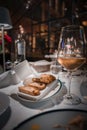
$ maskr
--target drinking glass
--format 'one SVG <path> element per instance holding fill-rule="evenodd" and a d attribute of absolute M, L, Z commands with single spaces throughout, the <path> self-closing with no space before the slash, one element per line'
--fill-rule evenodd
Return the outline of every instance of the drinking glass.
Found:
<path fill-rule="evenodd" d="M 65 68 L 67 69 L 68 73 L 68 81 L 69 79 L 68 86 L 69 84 L 68 88 L 67 93 L 64 97 L 65 101 L 69 104 L 79 104 L 80 102 L 80 98 L 76 95 L 71 93 L 71 86 L 72 72 L 77 70 L 80 67 L 86 62 L 86 42 L 85 37 L 84 30 L 82 26 L 74 25 L 67 25 L 69 26 L 62 27 L 60 37 L 58 48 L 58 57 L 57 59 L 60 64 Z"/>

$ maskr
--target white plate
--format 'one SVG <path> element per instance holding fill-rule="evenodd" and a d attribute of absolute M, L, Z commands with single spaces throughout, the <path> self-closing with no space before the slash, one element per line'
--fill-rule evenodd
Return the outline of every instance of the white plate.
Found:
<path fill-rule="evenodd" d="M 37 96 L 31 96 L 27 94 L 25 94 L 21 92 L 18 91 L 17 94 L 18 98 L 22 100 L 22 101 L 35 102 L 41 102 L 46 100 L 47 99 L 48 99 L 57 93 L 59 93 L 57 92 L 61 89 L 62 83 L 59 81 L 58 80 L 57 86 L 48 93 L 50 94 L 48 94 L 40 100 L 33 100 L 36 98 L 38 99 L 39 97 L 40 96 L 35 97 Z M 47 91 L 46 89 L 43 93 L 42 91 L 42 95 L 45 91 Z M 50 87 L 50 86 L 49 85 L 49 87 Z"/>
<path fill-rule="evenodd" d="M 0 115 L 2 115 L 7 109 L 10 103 L 9 97 L 5 94 L 1 92 L 0 93 Z"/>
<path fill-rule="evenodd" d="M 59 109 L 61 110 L 56 110 L 44 112 L 34 116 L 26 120 L 16 127 L 14 130 L 83 130 L 87 130 L 87 113 L 86 111 L 74 110 L 65 110 Z M 81 125 L 79 122 L 78 125 L 69 125 L 68 123 L 72 121 L 70 120 L 76 120 L 77 117 L 78 121 L 78 123 L 80 118 L 82 119 L 83 117 L 85 121 L 84 122 L 83 128 L 81 129 L 81 127 L 80 129 Z M 57 126 L 60 126 L 58 129 Z M 68 129 L 67 127 L 68 125 Z"/>

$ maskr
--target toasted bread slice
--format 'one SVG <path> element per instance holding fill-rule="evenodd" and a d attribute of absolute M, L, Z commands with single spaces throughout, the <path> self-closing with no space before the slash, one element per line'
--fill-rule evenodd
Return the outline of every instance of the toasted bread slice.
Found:
<path fill-rule="evenodd" d="M 42 74 L 40 78 L 40 82 L 48 84 L 52 82 L 56 79 L 53 75 L 47 74 Z"/>
<path fill-rule="evenodd" d="M 35 82 L 40 82 L 40 78 L 32 78 L 32 81 Z"/>
<path fill-rule="evenodd" d="M 24 92 L 22 93 L 28 94 L 34 96 L 40 95 L 40 91 L 37 89 L 33 87 L 27 86 L 20 86 L 19 88 L 18 86 L 19 92 Z"/>
<path fill-rule="evenodd" d="M 42 90 L 46 88 L 46 84 L 38 82 L 31 82 L 33 83 L 29 83 L 28 86 L 36 88 L 40 90 Z"/>

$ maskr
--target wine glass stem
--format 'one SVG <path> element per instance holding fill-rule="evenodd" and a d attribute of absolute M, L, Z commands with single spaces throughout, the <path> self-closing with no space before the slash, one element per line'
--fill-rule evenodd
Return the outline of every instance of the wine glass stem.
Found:
<path fill-rule="evenodd" d="M 68 82 L 68 90 L 67 95 L 67 99 L 72 99 L 71 90 L 71 84 L 72 76 L 72 72 L 69 71 L 68 74 L 69 81 Z"/>

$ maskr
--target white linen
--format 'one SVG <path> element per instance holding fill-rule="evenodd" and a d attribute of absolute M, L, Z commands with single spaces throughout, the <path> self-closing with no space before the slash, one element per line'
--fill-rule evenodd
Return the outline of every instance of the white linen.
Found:
<path fill-rule="evenodd" d="M 23 80 L 28 76 L 33 73 L 32 72 L 32 71 L 30 66 L 27 60 L 26 60 L 22 62 L 17 65 L 16 66 L 14 69 L 16 73 L 19 77 L 22 81 Z"/>
<path fill-rule="evenodd" d="M 11 85 L 10 84 L 10 81 L 9 72 L 10 71 L 6 72 L 0 75 L 0 88 L 7 86 Z"/>
<path fill-rule="evenodd" d="M 16 67 L 12 70 L 10 70 L 0 75 L 0 88 L 6 87 L 10 85 L 14 85 L 19 83 L 19 81 L 20 83 L 22 79 L 23 80 L 28 76 L 33 73 L 32 72 L 32 71 L 30 66 L 27 60 L 24 61 L 15 66 Z"/>

